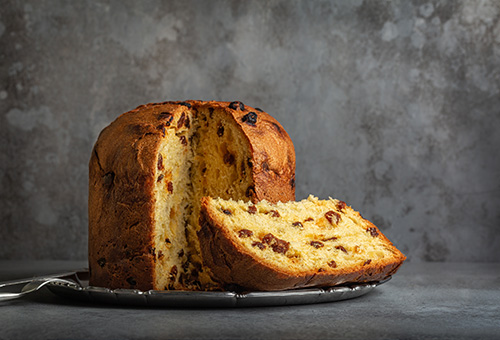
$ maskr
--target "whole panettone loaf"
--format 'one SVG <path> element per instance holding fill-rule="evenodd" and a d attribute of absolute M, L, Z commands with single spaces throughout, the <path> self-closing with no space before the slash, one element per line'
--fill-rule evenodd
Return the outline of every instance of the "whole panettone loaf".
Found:
<path fill-rule="evenodd" d="M 202 198 L 201 228 L 198 233 L 205 265 L 209 267 L 215 280 L 226 285 L 236 285 L 248 290 L 277 290 L 316 286 L 332 286 L 344 283 L 377 281 L 385 279 L 395 273 L 406 257 L 381 233 L 379 229 L 343 202 L 338 200 L 320 200 L 312 196 L 300 202 L 293 202 L 272 204 L 264 201 L 256 204 L 230 200 L 217 199 L 206 197 Z"/>
<path fill-rule="evenodd" d="M 157 289 L 210 289 L 219 287 L 203 264 L 198 238 L 200 202 L 203 195 L 256 202 L 264 199 L 273 202 L 295 200 L 295 152 L 289 136 L 278 122 L 262 110 L 246 106 L 240 102 L 220 102 L 186 101 L 149 104 L 123 114 L 102 131 L 93 149 L 89 167 L 89 255 L 90 285 L 114 288 Z"/>

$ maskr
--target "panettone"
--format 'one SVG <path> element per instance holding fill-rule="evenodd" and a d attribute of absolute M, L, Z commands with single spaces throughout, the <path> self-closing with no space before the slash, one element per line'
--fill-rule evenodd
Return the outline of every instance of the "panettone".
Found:
<path fill-rule="evenodd" d="M 272 204 L 264 201 L 257 203 L 203 197 L 202 201 L 201 228 L 198 233 L 204 262 L 210 269 L 215 281 L 245 290 L 277 290 L 316 286 L 332 286 L 345 283 L 378 281 L 383 280 L 394 274 L 406 258 L 382 233 L 378 228 L 355 211 L 344 202 L 336 199 L 322 200 L 311 196 L 304 201 Z"/>
<path fill-rule="evenodd" d="M 101 132 L 92 152 L 89 168 L 89 264 L 91 285 L 112 288 L 157 289 L 218 289 L 220 285 L 212 280 L 202 258 L 197 234 L 199 227 L 200 202 L 203 195 L 256 202 L 261 200 L 286 202 L 295 199 L 295 154 L 292 142 L 283 127 L 272 117 L 258 108 L 251 108 L 240 102 L 186 101 L 143 105 L 120 116 Z"/>

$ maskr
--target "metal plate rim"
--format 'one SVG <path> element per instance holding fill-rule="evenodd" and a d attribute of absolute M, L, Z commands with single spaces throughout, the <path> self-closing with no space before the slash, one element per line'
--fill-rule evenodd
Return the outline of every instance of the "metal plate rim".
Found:
<path fill-rule="evenodd" d="M 143 291 L 132 289 L 112 289 L 101 287 L 89 286 L 87 280 L 82 278 L 88 277 L 88 271 L 81 270 L 63 278 L 75 281 L 75 284 L 50 283 L 46 286 L 54 294 L 62 297 L 96 303 L 163 308 L 179 307 L 184 308 L 216 308 L 281 306 L 311 304 L 340 301 L 360 297 L 370 292 L 378 286 L 390 280 L 391 277 L 379 282 L 360 283 L 320 288 L 308 288 L 280 291 L 238 293 L 229 291 L 208 292 L 204 291 L 195 292 L 189 291 Z"/>

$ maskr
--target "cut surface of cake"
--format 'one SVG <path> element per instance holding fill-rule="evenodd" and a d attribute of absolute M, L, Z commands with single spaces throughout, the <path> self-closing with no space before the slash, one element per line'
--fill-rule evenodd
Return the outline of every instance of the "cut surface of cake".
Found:
<path fill-rule="evenodd" d="M 201 229 L 198 233 L 205 265 L 210 268 L 214 280 L 225 284 L 238 286 L 242 289 L 264 291 L 290 289 L 315 286 L 332 286 L 344 283 L 367 282 L 384 280 L 396 272 L 406 258 L 382 233 L 378 228 L 355 211 L 344 202 L 336 199 L 320 200 L 312 195 L 308 198 L 299 202 L 278 203 L 274 204 L 264 201 L 256 203 L 206 197 L 202 198 L 202 210 L 200 218 Z"/>
<path fill-rule="evenodd" d="M 295 200 L 295 154 L 292 142 L 283 127 L 271 116 L 259 109 L 247 106 L 240 102 L 185 101 L 148 104 L 123 114 L 102 131 L 94 147 L 89 166 L 89 265 L 91 285 L 112 288 L 131 288 L 143 290 L 184 289 L 191 290 L 218 289 L 218 283 L 214 282 L 203 264 L 197 236 L 201 197 L 208 196 L 256 201 L 265 199 L 273 202 Z"/>

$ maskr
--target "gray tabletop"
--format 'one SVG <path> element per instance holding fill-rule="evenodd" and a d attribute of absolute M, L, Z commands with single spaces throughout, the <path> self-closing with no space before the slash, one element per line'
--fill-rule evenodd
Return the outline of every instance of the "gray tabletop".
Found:
<path fill-rule="evenodd" d="M 278 307 L 207 309 L 182 309 L 130 307 L 93 304 L 64 299 L 51 293 L 46 288 L 20 299 L 0 303 L 0 339 L 156 339 L 246 339 L 251 338 L 302 339 L 368 338 L 375 339 L 402 338 L 407 339 L 444 338 L 457 339 L 486 338 L 500 338 L 500 263 L 408 263 L 390 281 L 364 296 L 350 300 L 322 304 Z M 55 273 L 86 267 L 86 262 L 41 261 L 37 262 L 17 261 L 0 261 L 0 281 Z"/>

